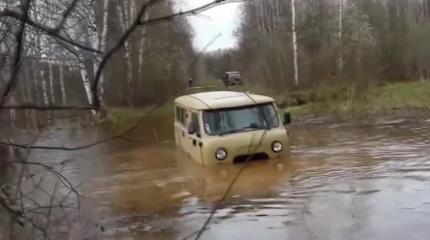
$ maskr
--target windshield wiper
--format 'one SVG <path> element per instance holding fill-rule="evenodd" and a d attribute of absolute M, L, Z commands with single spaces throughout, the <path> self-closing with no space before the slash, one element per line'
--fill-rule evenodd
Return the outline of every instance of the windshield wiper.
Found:
<path fill-rule="evenodd" d="M 220 136 L 227 134 L 230 134 L 244 131 L 250 129 L 254 130 L 255 128 L 255 130 L 260 129 L 266 129 L 268 128 L 256 126 L 252 125 L 249 126 L 237 129 L 230 130 L 225 132 L 220 133 Z"/>

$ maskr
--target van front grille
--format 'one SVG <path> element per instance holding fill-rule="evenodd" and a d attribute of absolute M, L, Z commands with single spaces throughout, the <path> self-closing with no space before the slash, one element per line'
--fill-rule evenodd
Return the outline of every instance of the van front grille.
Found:
<path fill-rule="evenodd" d="M 265 160 L 269 159 L 269 156 L 265 153 L 254 153 L 256 154 L 252 154 L 251 158 L 248 160 L 251 161 Z M 247 155 L 240 155 L 235 157 L 233 161 L 233 163 L 242 163 L 246 161 L 247 161 L 250 156 L 250 154 L 245 154 Z"/>

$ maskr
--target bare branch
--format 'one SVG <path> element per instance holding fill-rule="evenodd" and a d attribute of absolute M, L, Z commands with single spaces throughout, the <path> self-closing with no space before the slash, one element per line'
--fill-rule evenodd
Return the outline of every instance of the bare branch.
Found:
<path fill-rule="evenodd" d="M 92 106 L 67 106 L 49 105 L 45 106 L 29 104 L 22 104 L 24 105 L 12 106 L 0 106 L 0 110 L 9 110 L 13 109 L 20 110 L 28 110 L 26 109 L 45 111 L 65 110 L 77 111 L 86 110 L 96 110 L 99 108 Z"/>
<path fill-rule="evenodd" d="M 76 6 L 79 0 L 73 0 L 73 1 L 67 8 L 62 15 L 59 22 L 55 28 L 53 30 L 58 33 L 58 32 L 64 25 L 68 17 Z"/>
<path fill-rule="evenodd" d="M 17 42 L 14 55 L 13 67 L 12 74 L 9 80 L 6 85 L 6 87 L 4 91 L 0 100 L 0 106 L 3 106 L 4 104 L 8 99 L 10 92 L 14 89 L 16 85 L 17 77 L 20 67 L 21 59 L 21 54 L 23 49 L 24 41 L 24 35 L 26 23 L 26 21 L 28 18 L 28 13 L 30 6 L 31 0 L 26 0 L 26 1 L 22 7 L 23 15 L 23 21 L 21 21 L 19 29 L 16 35 L 16 42 Z"/>
<path fill-rule="evenodd" d="M 221 4 L 236 2 L 238 1 L 218 0 L 214 1 L 206 4 L 196 8 L 189 10 L 185 11 L 181 11 L 173 14 L 155 18 L 142 21 L 138 21 L 140 26 L 144 26 L 156 24 L 163 23 L 167 21 L 171 21 L 177 18 L 181 17 L 185 17 L 193 15 L 196 15 L 200 13 L 208 10 L 212 8 Z"/>
<path fill-rule="evenodd" d="M 17 161 L 4 161 L 7 163 L 21 164 L 28 165 L 33 165 L 42 167 L 51 173 L 59 178 L 62 183 L 75 193 L 78 199 L 78 203 L 79 205 L 80 194 L 75 188 L 71 182 L 65 177 L 63 175 L 53 168 L 45 164 L 37 162 L 23 161 L 15 160 Z M 34 147 L 29 147 L 32 149 L 34 149 Z"/>
<path fill-rule="evenodd" d="M 35 28 L 43 32 L 48 35 L 67 43 L 71 45 L 87 51 L 96 53 L 100 54 L 102 52 L 98 50 L 91 47 L 86 46 L 82 44 L 72 40 L 59 34 L 57 29 L 44 26 L 36 22 L 29 18 L 24 18 L 24 15 L 14 11 L 5 9 L 1 12 L 0 13 L 0 18 L 3 17 L 10 17 L 15 19 L 21 22 L 24 22 L 30 26 Z"/>

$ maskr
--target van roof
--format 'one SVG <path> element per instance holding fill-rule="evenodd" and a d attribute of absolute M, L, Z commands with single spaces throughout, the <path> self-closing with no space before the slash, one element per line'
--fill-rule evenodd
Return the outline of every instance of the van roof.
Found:
<path fill-rule="evenodd" d="M 205 110 L 210 109 L 229 108 L 250 105 L 268 103 L 274 102 L 274 99 L 266 96 L 247 93 L 243 92 L 225 91 L 214 91 L 210 92 L 205 92 L 187 95 L 182 96 L 175 99 L 175 103 L 181 105 L 190 107 L 196 109 Z"/>

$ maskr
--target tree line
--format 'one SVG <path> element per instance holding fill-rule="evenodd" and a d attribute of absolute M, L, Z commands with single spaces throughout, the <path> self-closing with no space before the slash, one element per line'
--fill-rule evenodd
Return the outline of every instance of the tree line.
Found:
<path fill-rule="evenodd" d="M 8 100 L 1 105 L 14 105 L 28 103 L 46 106 L 55 105 L 91 105 L 100 102 L 105 105 L 141 105 L 148 104 L 174 88 L 182 86 L 187 66 L 195 54 L 192 45 L 192 31 L 186 19 L 176 19 L 163 21 L 162 17 L 178 15 L 173 2 L 166 0 L 141 1 L 135 0 L 114 1 L 108 0 L 57 0 L 53 1 L 27 0 L 17 1 L 5 0 L 0 3 L 0 80 L 0 89 L 4 94 L 3 98 Z M 99 81 L 97 99 L 94 95 L 94 81 Z M 137 27 L 127 35 L 125 39 L 121 39 L 134 23 Z M 102 71 L 97 72 L 108 54 L 109 60 L 105 64 Z M 139 11 L 148 5 L 140 18 L 136 21 Z M 114 51 L 110 52 L 117 44 L 120 46 Z M 13 83 L 8 80 L 12 78 L 16 79 Z M 8 84 L 12 91 L 8 93 Z M 23 34 L 18 34 L 21 29 Z M 18 69 L 14 74 L 14 69 Z"/>
<path fill-rule="evenodd" d="M 221 71 L 231 69 L 240 70 L 245 80 L 251 85 L 278 92 L 299 88 L 317 88 L 322 86 L 345 85 L 357 84 L 362 86 L 370 84 L 381 84 L 390 81 L 429 79 L 430 66 L 430 0 L 305 0 L 301 1 L 287 0 L 256 0 L 242 4 L 242 22 L 236 34 L 239 42 L 237 49 L 212 53 L 205 60 L 208 74 L 219 75 Z"/>

